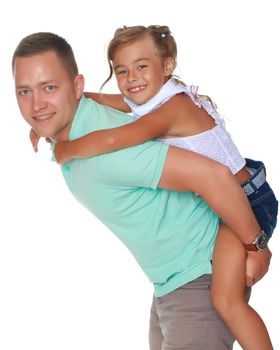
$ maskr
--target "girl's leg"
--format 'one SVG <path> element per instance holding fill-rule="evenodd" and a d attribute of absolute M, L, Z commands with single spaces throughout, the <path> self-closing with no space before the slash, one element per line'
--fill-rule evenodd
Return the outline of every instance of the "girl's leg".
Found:
<path fill-rule="evenodd" d="M 216 242 L 213 257 L 213 270 L 211 294 L 212 300 L 214 306 L 244 350 L 272 350 L 273 348 L 266 328 L 261 318 L 246 302 L 244 296 L 245 287 L 246 259 L 246 252 L 241 242 L 233 232 L 224 225 L 221 225 Z"/>

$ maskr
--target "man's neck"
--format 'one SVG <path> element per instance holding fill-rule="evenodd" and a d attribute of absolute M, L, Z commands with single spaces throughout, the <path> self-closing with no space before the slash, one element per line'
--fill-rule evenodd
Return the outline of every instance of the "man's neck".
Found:
<path fill-rule="evenodd" d="M 51 140 L 55 142 L 64 141 L 68 141 L 70 138 L 70 134 L 71 128 L 77 112 L 79 106 L 80 100 L 79 100 L 77 104 L 75 109 L 73 110 L 72 115 L 68 124 L 64 126 L 65 127 L 56 133 L 56 134 L 51 137 Z"/>
<path fill-rule="evenodd" d="M 70 138 L 70 132 L 73 121 L 73 120 L 68 124 L 63 128 L 63 129 L 58 132 L 53 136 L 52 135 L 51 140 L 55 142 L 64 141 L 68 141 Z"/>

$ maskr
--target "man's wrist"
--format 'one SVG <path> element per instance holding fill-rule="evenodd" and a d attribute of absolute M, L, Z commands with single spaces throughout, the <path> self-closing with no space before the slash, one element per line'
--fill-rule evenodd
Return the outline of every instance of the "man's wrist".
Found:
<path fill-rule="evenodd" d="M 248 251 L 255 251 L 255 252 L 264 250 L 267 246 L 269 238 L 267 234 L 262 230 L 261 230 L 259 234 L 258 234 L 253 242 L 249 244 L 244 244 L 245 249 Z"/>

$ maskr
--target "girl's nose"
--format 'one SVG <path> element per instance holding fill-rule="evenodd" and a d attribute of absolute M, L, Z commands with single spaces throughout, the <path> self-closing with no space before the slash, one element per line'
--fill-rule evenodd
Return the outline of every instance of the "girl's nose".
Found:
<path fill-rule="evenodd" d="M 138 77 L 137 76 L 136 72 L 134 71 L 130 71 L 128 74 L 127 78 L 129 82 L 131 82 L 136 81 Z"/>

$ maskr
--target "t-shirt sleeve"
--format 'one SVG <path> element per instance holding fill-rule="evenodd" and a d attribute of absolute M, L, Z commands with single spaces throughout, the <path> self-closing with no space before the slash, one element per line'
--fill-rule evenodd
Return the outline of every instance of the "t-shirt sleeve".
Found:
<path fill-rule="evenodd" d="M 99 179 L 107 184 L 123 186 L 142 187 L 148 187 L 153 189 L 157 188 L 164 166 L 168 150 L 168 145 L 156 140 L 153 140 L 140 145 L 135 146 L 102 155 L 98 157 L 97 175 L 101 178 Z"/>

